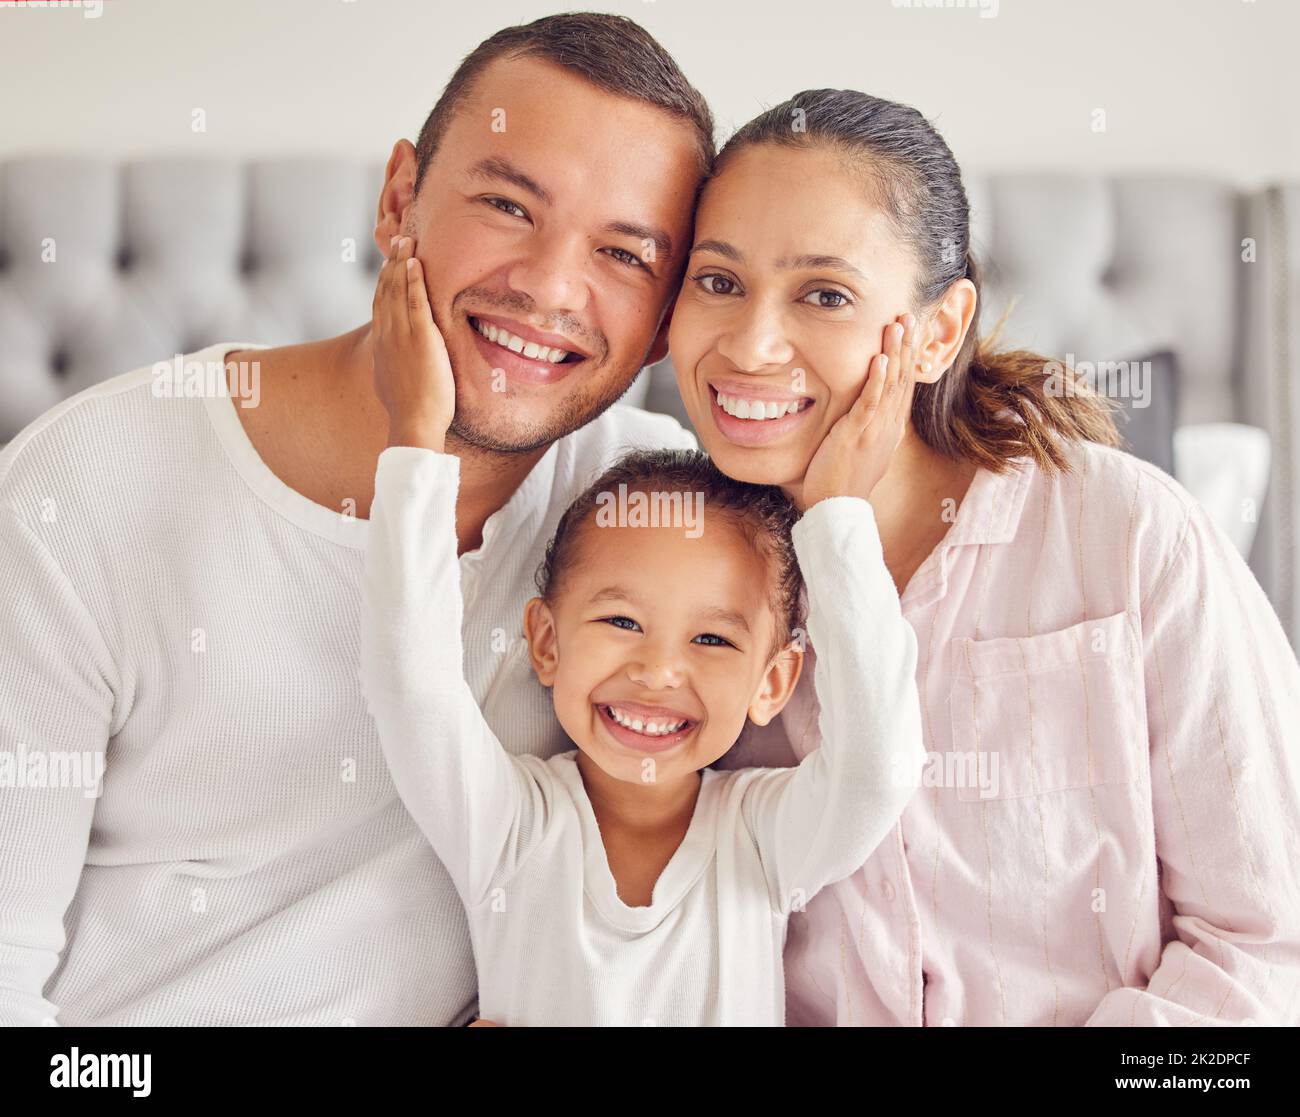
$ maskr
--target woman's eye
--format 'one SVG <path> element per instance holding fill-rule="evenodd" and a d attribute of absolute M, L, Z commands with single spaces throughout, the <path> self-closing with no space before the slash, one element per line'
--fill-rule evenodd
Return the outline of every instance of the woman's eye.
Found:
<path fill-rule="evenodd" d="M 816 296 L 817 301 L 815 305 L 825 308 L 834 309 L 848 305 L 849 301 L 848 296 L 838 291 L 831 289 L 821 289 L 809 293 L 805 301 Z"/>
<path fill-rule="evenodd" d="M 694 281 L 704 289 L 706 293 L 718 295 L 728 295 L 733 293 L 736 286 L 735 281 L 725 276 L 713 272 L 692 277 Z M 714 285 L 720 283 L 726 285 L 723 290 Z"/>
<path fill-rule="evenodd" d="M 612 247 L 605 250 L 616 259 L 623 263 L 628 264 L 635 267 L 646 268 L 645 262 L 637 255 L 625 249 L 617 247 Z"/>
<path fill-rule="evenodd" d="M 639 631 L 639 627 L 635 621 L 625 616 L 615 616 L 611 617 L 602 618 L 603 622 L 628 631 Z"/>
<path fill-rule="evenodd" d="M 515 216 L 526 218 L 527 214 L 519 205 L 507 199 L 500 197 L 488 197 L 484 199 L 489 205 L 511 216 Z"/>
<path fill-rule="evenodd" d="M 729 641 L 722 637 L 711 633 L 697 635 L 694 639 L 695 642 L 701 642 L 710 646 L 733 646 Z"/>

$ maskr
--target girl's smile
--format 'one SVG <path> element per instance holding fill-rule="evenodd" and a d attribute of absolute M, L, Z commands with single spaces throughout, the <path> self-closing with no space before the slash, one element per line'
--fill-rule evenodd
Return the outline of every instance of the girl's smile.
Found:
<path fill-rule="evenodd" d="M 677 746 L 693 733 L 699 722 L 661 707 L 650 708 L 622 702 L 610 704 L 599 704 L 595 706 L 601 724 L 614 740 L 627 747 L 641 752 L 660 753 Z"/>

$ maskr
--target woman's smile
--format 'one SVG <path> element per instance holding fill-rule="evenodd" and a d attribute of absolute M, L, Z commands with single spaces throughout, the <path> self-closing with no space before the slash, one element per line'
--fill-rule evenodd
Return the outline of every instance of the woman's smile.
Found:
<path fill-rule="evenodd" d="M 713 421 L 720 433 L 731 442 L 742 446 L 765 445 L 784 437 L 807 422 L 813 410 L 814 399 L 785 391 L 762 388 L 732 381 L 715 381 L 706 385 Z"/>

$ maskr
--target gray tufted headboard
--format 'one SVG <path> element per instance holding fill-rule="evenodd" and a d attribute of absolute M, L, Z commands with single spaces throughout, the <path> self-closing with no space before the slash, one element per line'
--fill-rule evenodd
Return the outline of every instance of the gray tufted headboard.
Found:
<path fill-rule="evenodd" d="M 74 157 L 22 158 L 0 165 L 0 445 L 61 398 L 109 376 L 225 339 L 281 344 L 343 332 L 367 319 L 380 257 L 370 238 L 383 166 L 332 159 L 285 159 L 247 162 L 175 158 L 114 163 Z M 1136 360 L 1165 349 L 1177 354 L 1181 377 L 1176 417 L 1182 424 L 1228 419 L 1264 428 L 1272 441 L 1273 472 L 1250 561 L 1296 646 L 1300 646 L 1300 523 L 1297 513 L 1299 390 L 1294 367 L 1300 342 L 1300 233 L 1288 231 L 1300 211 L 1300 185 L 1243 193 L 1228 184 L 1196 179 L 1146 177 L 1108 180 L 1084 176 L 968 175 L 975 243 L 986 270 L 985 331 L 1014 299 L 1002 340 L 1089 361 Z M 640 377 L 631 401 L 671 412 L 675 394 L 667 361 Z"/>

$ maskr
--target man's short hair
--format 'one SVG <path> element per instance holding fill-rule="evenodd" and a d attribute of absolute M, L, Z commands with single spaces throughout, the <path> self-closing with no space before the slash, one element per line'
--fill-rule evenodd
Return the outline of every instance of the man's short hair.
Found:
<path fill-rule="evenodd" d="M 462 60 L 424 123 L 416 145 L 417 167 L 415 190 L 417 194 L 425 173 L 456 113 L 471 94 L 475 79 L 488 64 L 501 57 L 537 57 L 577 74 L 600 89 L 658 107 L 695 128 L 701 180 L 707 175 L 716 154 L 712 113 L 702 95 L 688 81 L 668 52 L 641 26 L 625 17 L 610 14 L 579 12 L 548 16 L 527 24 L 506 28 L 489 37 Z"/>

